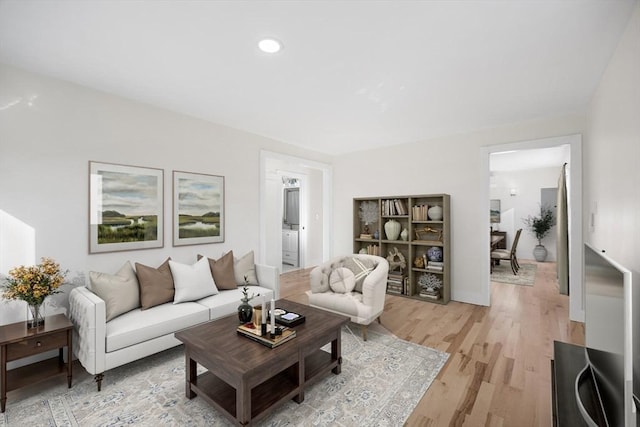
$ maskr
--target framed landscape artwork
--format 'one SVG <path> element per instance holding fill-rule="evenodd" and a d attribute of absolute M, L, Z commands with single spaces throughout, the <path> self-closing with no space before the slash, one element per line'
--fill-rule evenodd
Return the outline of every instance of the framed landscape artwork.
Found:
<path fill-rule="evenodd" d="M 164 177 L 163 170 L 159 169 L 95 162 L 89 161 L 89 253 L 95 253 L 154 248 L 163 247 L 163 211 L 164 207 L 163 192 Z"/>
<path fill-rule="evenodd" d="M 176 246 L 224 242 L 224 177 L 212 175 L 173 171 L 173 245 Z"/>
<path fill-rule="evenodd" d="M 490 201 L 490 223 L 499 223 L 501 222 L 500 218 L 501 214 L 501 203 L 499 199 L 493 199 L 491 200 Z"/>

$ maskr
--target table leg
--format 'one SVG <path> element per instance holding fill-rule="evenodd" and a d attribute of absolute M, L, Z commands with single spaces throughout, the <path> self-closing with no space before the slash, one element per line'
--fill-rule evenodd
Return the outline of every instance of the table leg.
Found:
<path fill-rule="evenodd" d="M 1 413 L 5 413 L 6 403 L 7 381 L 6 377 L 7 373 L 6 371 L 7 355 L 7 351 L 6 346 L 2 345 L 0 352 L 0 360 L 1 366 L 0 370 L 1 380 L 0 401 L 0 405 Z"/>
<path fill-rule="evenodd" d="M 251 420 L 251 390 L 242 378 L 236 391 L 236 417 L 240 425 L 246 425 L 250 424 Z"/>
<path fill-rule="evenodd" d="M 71 388 L 72 384 L 72 362 L 73 358 L 72 341 L 72 331 L 68 329 L 67 334 L 67 372 L 68 384 L 68 388 Z M 62 349 L 60 349 L 60 357 L 62 357 Z"/>
<path fill-rule="evenodd" d="M 188 351 L 185 351 L 186 365 L 185 369 L 186 373 L 185 393 L 187 398 L 190 399 L 195 398 L 196 394 L 191 388 L 191 384 L 196 381 L 197 375 L 197 363 L 193 360 L 192 360 Z"/>
<path fill-rule="evenodd" d="M 294 396 L 293 400 L 297 403 L 303 403 L 305 396 L 304 384 L 305 374 L 305 370 L 304 355 L 301 349 L 300 351 L 299 349 L 298 356 L 299 361 L 297 365 L 297 384 L 299 391 L 298 395 Z"/>
<path fill-rule="evenodd" d="M 338 360 L 338 365 L 331 370 L 335 374 L 341 374 L 341 330 L 338 330 L 336 339 L 332 341 L 331 346 L 331 350 L 332 360 Z"/>

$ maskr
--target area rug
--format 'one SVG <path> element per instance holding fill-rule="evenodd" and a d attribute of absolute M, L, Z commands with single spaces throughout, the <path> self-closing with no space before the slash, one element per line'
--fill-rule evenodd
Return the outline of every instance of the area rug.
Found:
<path fill-rule="evenodd" d="M 509 263 L 504 261 L 499 265 L 494 266 L 490 278 L 491 281 L 527 286 L 533 286 L 537 269 L 537 264 L 532 264 L 520 263 L 520 268 L 518 271 L 517 275 L 514 275 Z"/>
<path fill-rule="evenodd" d="M 391 335 L 369 331 L 368 341 L 362 341 L 359 329 L 347 326 L 342 330 L 342 372 L 338 375 L 329 374 L 305 391 L 305 400 L 300 404 L 290 401 L 284 404 L 271 415 L 257 424 L 261 426 L 401 426 L 409 416 L 447 360 L 449 354 L 398 339 Z M 8 400 L 6 412 L 0 415 L 0 426 L 118 426 L 125 425 L 148 426 L 173 425 L 196 426 L 232 426 L 230 422 L 214 409 L 198 397 L 190 400 L 185 397 L 185 372 L 184 351 L 182 347 L 177 347 L 132 363 L 106 372 L 101 393 L 97 391 L 92 378 L 86 378 L 68 389 L 64 383 L 43 393 L 20 400 Z"/>

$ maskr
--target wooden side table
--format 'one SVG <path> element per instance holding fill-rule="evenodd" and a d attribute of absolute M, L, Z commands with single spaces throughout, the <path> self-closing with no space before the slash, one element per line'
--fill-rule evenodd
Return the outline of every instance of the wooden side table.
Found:
<path fill-rule="evenodd" d="M 67 375 L 68 387 L 71 388 L 72 380 L 72 332 L 73 326 L 64 313 L 45 317 L 45 324 L 37 328 L 28 329 L 26 321 L 0 326 L 0 380 L 1 384 L 0 399 L 1 413 L 5 412 L 7 399 L 6 395 L 7 391 L 18 388 L 29 382 L 32 378 L 43 377 L 47 374 L 59 374 L 65 372 L 65 365 Z M 59 349 L 59 355 L 56 365 L 53 370 L 49 369 L 35 369 L 30 365 L 25 367 L 12 370 L 8 373 L 6 367 L 8 362 L 56 349 Z M 68 352 L 67 363 L 65 364 L 63 359 L 63 349 L 66 345 Z M 48 361 L 38 363 L 51 364 Z M 11 381 L 7 381 L 10 376 Z"/>

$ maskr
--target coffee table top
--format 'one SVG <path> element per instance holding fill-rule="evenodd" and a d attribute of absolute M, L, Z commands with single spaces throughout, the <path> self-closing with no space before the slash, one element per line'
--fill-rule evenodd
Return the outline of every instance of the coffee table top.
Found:
<path fill-rule="evenodd" d="M 175 333 L 175 337 L 186 345 L 190 351 L 206 354 L 206 358 L 213 364 L 219 363 L 225 365 L 226 368 L 244 372 L 271 362 L 273 358 L 284 357 L 317 341 L 317 337 L 328 334 L 347 323 L 350 318 L 287 300 L 278 300 L 275 307 L 302 314 L 306 317 L 306 322 L 291 328 L 297 331 L 295 338 L 273 349 L 267 347 L 237 334 L 238 318 L 236 314 L 188 328 Z"/>

